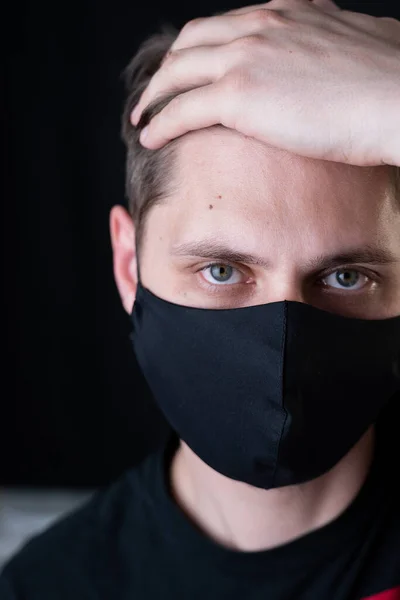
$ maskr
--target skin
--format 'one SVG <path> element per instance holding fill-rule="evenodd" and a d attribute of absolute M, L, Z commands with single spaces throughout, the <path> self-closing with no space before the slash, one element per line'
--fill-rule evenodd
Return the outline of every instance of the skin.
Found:
<path fill-rule="evenodd" d="M 341 9 L 331 0 L 273 0 L 266 3 L 243 7 L 221 15 L 191 20 L 183 27 L 157 71 L 149 82 L 131 116 L 132 123 L 136 125 L 144 108 L 153 100 L 171 91 L 179 92 L 141 133 L 141 143 L 148 148 L 155 149 L 189 131 L 220 124 L 274 146 L 302 156 L 361 166 L 400 165 L 400 21 L 387 17 L 377 17 Z"/>
<path fill-rule="evenodd" d="M 232 130 L 213 127 L 188 133 L 179 140 L 176 168 L 177 184 L 175 193 L 150 211 L 140 260 L 142 284 L 163 299 L 182 305 L 213 309 L 256 305 L 287 299 L 306 303 L 342 315 L 366 319 L 382 319 L 400 315 L 400 208 L 391 186 L 388 166 L 362 167 L 302 157 L 267 145 Z M 274 547 L 322 526 L 338 516 L 353 500 L 366 478 L 373 453 L 374 437 L 372 428 L 342 461 L 322 477 L 305 484 L 274 490 L 261 490 L 222 476 L 204 463 L 183 443 L 172 461 L 170 474 L 174 498 L 189 518 L 212 539 L 231 549 L 253 551 Z M 134 223 L 123 207 L 113 207 L 110 219 L 115 278 L 126 312 L 132 312 L 137 286 Z M 233 251 L 257 255 L 263 264 L 251 264 L 244 261 L 229 262 L 219 250 L 210 258 L 190 254 L 176 255 L 177 246 L 207 239 L 206 248 L 217 242 L 226 244 Z M 324 266 L 321 257 L 348 253 L 367 246 L 379 248 L 392 257 L 386 264 L 354 261 Z M 346 287 L 344 273 L 348 273 L 351 287 Z M 220 266 L 206 268 L 212 261 Z"/>

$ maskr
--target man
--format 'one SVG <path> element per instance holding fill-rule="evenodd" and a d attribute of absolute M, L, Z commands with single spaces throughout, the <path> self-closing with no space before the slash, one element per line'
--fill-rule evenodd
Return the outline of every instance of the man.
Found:
<path fill-rule="evenodd" d="M 400 22 L 343 11 L 328 1 L 274 0 L 268 4 L 246 8 L 191 23 L 176 38 L 168 33 L 148 39 L 127 70 L 128 96 L 122 127 L 127 148 L 127 187 L 131 216 L 121 207 L 114 207 L 110 220 L 116 282 L 126 311 L 132 315 L 134 349 L 151 389 L 174 431 L 166 447 L 91 500 L 87 505 L 31 542 L 4 568 L 0 586 L 0 599 L 234 599 L 394 600 L 400 598 L 400 501 L 395 472 L 399 453 L 392 427 L 398 408 L 400 385 L 400 190 L 398 172 L 400 161 Z"/>

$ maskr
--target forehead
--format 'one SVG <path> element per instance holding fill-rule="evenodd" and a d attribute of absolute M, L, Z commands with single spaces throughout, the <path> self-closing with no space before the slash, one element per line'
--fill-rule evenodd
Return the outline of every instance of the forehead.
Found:
<path fill-rule="evenodd" d="M 266 229 L 284 234 L 319 232 L 323 237 L 333 231 L 346 243 L 351 235 L 354 243 L 363 243 L 368 238 L 382 235 L 382 229 L 393 221 L 392 214 L 397 212 L 388 167 L 360 167 L 302 157 L 267 145 L 220 126 L 186 134 L 177 144 L 176 167 L 179 181 L 176 192 L 164 206 L 175 214 L 174 227 L 188 233 L 193 229 L 204 228 L 218 234 L 218 229 L 241 227 L 235 233 L 262 234 Z"/>
<path fill-rule="evenodd" d="M 303 157 L 268 145 L 251 138 L 221 127 L 215 127 L 185 135 L 178 147 L 177 159 L 179 172 L 183 177 L 182 182 L 184 186 L 195 186 L 195 190 L 205 190 L 213 192 L 220 187 L 240 195 L 243 200 L 247 198 L 281 202 L 291 195 L 297 206 L 303 199 L 312 198 L 313 203 L 319 199 L 323 202 L 323 195 L 325 191 L 339 202 L 352 195 L 358 203 L 370 204 L 369 197 L 379 192 L 380 198 L 390 190 L 389 168 L 384 166 L 376 167 L 361 167 Z"/>
<path fill-rule="evenodd" d="M 215 204 L 224 205 L 244 211 L 261 209 L 264 214 L 283 208 L 288 215 L 305 211 L 323 213 L 330 217 L 336 212 L 343 212 L 347 215 L 362 216 L 363 222 L 367 215 L 376 216 L 386 202 L 394 201 L 388 166 L 360 167 L 299 156 L 267 145 L 222 127 L 214 127 L 185 135 L 177 147 L 177 168 L 182 193 L 190 198 L 190 211 L 203 208 L 208 201 L 214 200 Z M 180 208 L 189 208 L 183 201 Z"/>

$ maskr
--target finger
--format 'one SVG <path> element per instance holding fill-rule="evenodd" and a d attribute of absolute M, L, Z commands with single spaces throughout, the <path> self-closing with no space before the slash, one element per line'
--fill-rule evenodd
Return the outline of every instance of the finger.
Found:
<path fill-rule="evenodd" d="M 304 5 L 308 1 L 312 0 L 283 0 L 280 4 L 279 9 L 276 5 L 277 0 L 271 0 L 261 4 L 250 5 L 236 9 L 231 10 L 224 14 L 229 15 L 241 15 L 257 10 L 261 9 L 272 10 L 279 10 L 280 8 L 288 10 L 289 9 L 293 10 L 294 6 Z"/>
<path fill-rule="evenodd" d="M 280 8 L 288 10 L 292 10 L 295 8 L 303 7 L 313 0 L 272 0 L 260 4 L 250 5 L 236 9 L 231 10 L 224 14 L 231 15 L 237 15 L 244 14 L 248 12 L 260 9 L 275 10 L 279 10 Z M 277 7 L 277 2 L 279 2 L 279 7 Z"/>
<path fill-rule="evenodd" d="M 249 9 L 242 13 L 216 16 L 191 21 L 186 24 L 171 47 L 171 51 L 195 46 L 214 45 L 227 43 L 235 39 L 258 32 L 267 25 L 274 25 L 282 22 L 282 18 L 278 11 L 273 12 L 263 7 L 265 5 L 258 5 L 257 10 Z"/>
<path fill-rule="evenodd" d="M 331 9 L 334 10 L 341 10 L 339 6 L 332 0 L 283 0 L 283 2 L 279 2 L 279 6 L 281 9 L 292 10 L 295 5 L 298 9 L 301 5 L 305 6 L 310 3 L 314 5 L 317 5 L 327 10 Z M 277 5 L 277 0 L 272 0 L 265 3 L 246 6 L 238 9 L 234 9 L 226 12 L 225 15 L 239 15 L 259 9 L 278 10 Z"/>
<path fill-rule="evenodd" d="M 186 90 L 190 88 L 203 86 L 211 83 L 221 78 L 235 59 L 235 53 L 226 45 L 225 45 L 217 48 L 209 46 L 184 49 L 170 55 L 152 78 L 140 98 L 131 117 L 131 121 L 135 126 L 139 121 L 143 110 L 154 100 L 173 90 L 177 92 Z"/>
<path fill-rule="evenodd" d="M 153 118 L 147 128 L 142 132 L 140 140 L 143 145 L 150 149 L 156 149 L 160 148 L 170 141 L 188 132 L 221 124 L 221 114 L 227 114 L 227 98 L 222 89 L 218 90 L 219 82 L 202 87 L 194 89 L 177 96 L 158 114 Z"/>
<path fill-rule="evenodd" d="M 335 12 L 342 11 L 342 9 L 332 0 L 312 0 L 312 4 L 317 6 L 322 9 L 326 12 Z"/>
<path fill-rule="evenodd" d="M 267 26 L 274 27 L 279 27 L 287 24 L 287 20 L 277 10 L 257 9 L 238 16 L 224 16 L 195 20 L 187 33 L 191 37 L 185 37 L 183 29 L 159 68 L 152 78 L 140 98 L 131 115 L 131 121 L 134 126 L 139 122 L 141 114 L 146 106 L 160 94 L 175 89 L 183 89 L 212 82 L 216 79 L 223 66 L 218 58 L 216 46 L 222 46 L 228 44 L 236 39 L 257 33 Z M 186 61 L 179 62 L 184 55 L 183 50 L 193 49 L 193 55 L 189 55 Z M 202 63 L 206 59 L 206 46 L 212 47 L 208 59 Z M 194 47 L 200 47 L 201 53 L 196 55 Z M 182 46 L 187 43 L 187 47 Z M 223 55 L 218 56 L 223 59 Z"/>
<path fill-rule="evenodd" d="M 265 9 L 270 8 L 271 2 L 268 2 L 264 3 L 252 5 L 250 5 L 237 9 L 233 9 L 225 13 L 227 15 L 238 15 L 242 14 L 263 8 Z"/>
<path fill-rule="evenodd" d="M 342 21 L 361 31 L 369 34 L 381 39 L 386 39 L 391 41 L 400 46 L 400 22 L 396 19 L 388 17 L 374 17 L 366 14 L 350 11 L 342 11 L 340 17 Z"/>

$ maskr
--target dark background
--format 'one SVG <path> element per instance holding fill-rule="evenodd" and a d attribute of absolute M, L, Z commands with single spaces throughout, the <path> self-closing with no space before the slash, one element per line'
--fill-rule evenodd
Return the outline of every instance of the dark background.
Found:
<path fill-rule="evenodd" d="M 109 210 L 115 203 L 124 203 L 124 148 L 119 136 L 123 94 L 121 72 L 143 39 L 166 21 L 180 28 L 189 19 L 245 5 L 246 1 L 195 0 L 182 6 L 176 2 L 153 2 L 82 0 L 78 3 L 65 4 L 27 1 L 19 3 L 3 23 L 8 39 L 1 112 L 4 135 L 5 161 L 3 232 L 3 351 L 0 408 L 0 484 L 93 486 L 102 485 L 139 460 L 160 442 L 167 430 L 139 371 L 129 342 L 130 322 L 121 305 L 113 279 L 108 223 Z M 363 1 L 338 1 L 342 8 L 374 15 L 400 18 L 400 11 L 387 0 Z"/>

